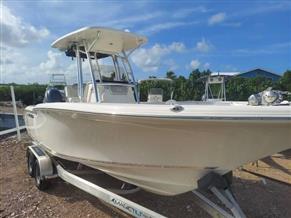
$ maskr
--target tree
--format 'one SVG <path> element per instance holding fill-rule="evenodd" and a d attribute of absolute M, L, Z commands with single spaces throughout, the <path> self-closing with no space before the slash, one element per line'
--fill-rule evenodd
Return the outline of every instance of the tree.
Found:
<path fill-rule="evenodd" d="M 14 84 L 13 83 L 15 93 L 15 97 L 17 101 L 22 101 L 24 105 L 29 105 L 36 104 L 42 102 L 45 92 L 47 85 L 32 84 L 26 85 L 22 85 Z M 9 86 L 13 84 L 7 84 L 8 85 L 1 85 L 0 88 L 0 101 L 11 101 L 10 87 Z"/>
<path fill-rule="evenodd" d="M 166 74 L 166 78 L 168 78 L 174 80 L 177 78 L 174 72 L 172 71 L 168 71 Z"/>
<path fill-rule="evenodd" d="M 273 87 L 275 83 L 270 79 L 262 77 L 249 78 L 233 77 L 226 84 L 226 92 L 227 100 L 238 101 L 246 101 L 250 95 L 261 92 L 268 88 L 269 87 Z"/>
<path fill-rule="evenodd" d="M 283 75 L 279 81 L 278 84 L 278 88 L 283 91 L 287 91 L 291 92 L 291 70 L 287 70 Z"/>
<path fill-rule="evenodd" d="M 164 100 L 167 101 L 170 97 L 173 90 L 174 94 L 173 98 L 178 101 L 196 100 L 200 101 L 204 93 L 205 87 L 204 81 L 211 72 L 208 70 L 202 72 L 198 69 L 191 71 L 188 77 L 178 76 L 172 71 L 166 72 L 166 77 L 172 79 L 174 83 L 170 84 L 169 81 L 155 80 L 146 81 L 139 85 L 140 91 L 140 95 L 141 101 L 147 101 L 148 90 L 153 87 L 162 88 L 164 92 Z M 232 77 L 226 84 L 226 94 L 227 100 L 238 101 L 246 101 L 251 94 L 257 93 L 262 91 L 269 87 L 272 87 L 279 90 L 291 92 L 291 71 L 287 70 L 283 75 L 279 81 L 275 82 L 267 78 L 262 77 L 248 78 Z M 42 102 L 42 101 L 47 85 L 32 84 L 24 85 L 13 84 L 15 89 L 16 100 L 21 100 L 26 105 L 36 104 Z M 11 100 L 9 83 L 6 85 L 0 85 L 0 101 L 9 101 Z M 150 76 L 150 78 L 157 78 L 154 76 Z"/>

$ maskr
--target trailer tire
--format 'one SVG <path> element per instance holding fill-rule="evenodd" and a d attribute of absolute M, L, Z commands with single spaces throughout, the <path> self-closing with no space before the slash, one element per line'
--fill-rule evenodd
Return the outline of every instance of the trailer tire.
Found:
<path fill-rule="evenodd" d="M 42 191 L 47 189 L 49 185 L 49 184 L 48 180 L 44 178 L 41 176 L 40 167 L 38 161 L 35 161 L 35 165 L 34 169 L 35 175 L 34 173 L 35 180 L 35 184 L 38 189 Z"/>
<path fill-rule="evenodd" d="M 35 169 L 35 165 L 36 159 L 33 153 L 29 150 L 27 152 L 27 166 L 28 174 L 32 177 L 34 177 L 35 171 L 34 173 Z"/>

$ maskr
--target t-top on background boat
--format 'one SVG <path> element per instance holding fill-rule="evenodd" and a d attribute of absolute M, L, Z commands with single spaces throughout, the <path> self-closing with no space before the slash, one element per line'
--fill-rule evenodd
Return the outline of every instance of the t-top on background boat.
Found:
<path fill-rule="evenodd" d="M 197 181 L 210 172 L 224 175 L 245 163 L 259 159 L 291 147 L 291 120 L 290 105 L 251 106 L 246 103 L 212 104 L 185 104 L 181 103 L 171 104 L 140 104 L 134 76 L 128 58 L 131 53 L 147 41 L 145 37 L 130 33 L 112 29 L 95 27 L 86 27 L 68 34 L 55 41 L 52 46 L 77 60 L 78 70 L 78 84 L 74 87 L 67 86 L 65 90 L 66 102 L 54 102 L 50 101 L 26 108 L 25 119 L 28 131 L 33 140 L 38 143 L 49 155 L 81 163 L 102 171 L 125 182 L 133 184 L 151 192 L 163 195 L 176 195 L 196 189 L 198 185 Z M 83 84 L 82 59 L 86 60 L 89 64 L 91 82 Z M 102 67 L 98 61 L 110 57 L 114 63 L 111 71 Z M 78 89 L 75 93 L 70 91 Z"/>
<path fill-rule="evenodd" d="M 204 78 L 201 78 L 204 80 L 205 86 L 205 93 L 202 97 L 202 100 L 207 102 L 208 101 L 226 101 L 226 90 L 225 83 L 227 78 L 228 77 L 224 75 L 220 75 L 219 73 L 216 75 L 210 75 Z M 216 96 L 213 93 L 212 89 L 214 88 L 216 88 L 211 86 L 215 86 L 215 84 L 217 89 L 218 88 Z M 218 86 L 220 87 L 217 87 Z"/>

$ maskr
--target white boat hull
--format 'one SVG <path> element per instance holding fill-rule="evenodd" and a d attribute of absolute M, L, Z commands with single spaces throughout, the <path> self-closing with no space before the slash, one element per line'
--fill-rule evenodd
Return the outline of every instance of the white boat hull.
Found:
<path fill-rule="evenodd" d="M 177 195 L 197 188 L 197 180 L 210 171 L 215 171 L 224 174 L 248 162 L 256 160 L 291 147 L 291 125 L 290 118 L 258 119 L 224 119 L 220 118 L 210 119 L 201 119 L 197 117 L 170 116 L 166 117 L 129 115 L 122 113 L 122 109 L 111 106 L 115 112 L 105 110 L 106 113 L 93 112 L 94 107 L 99 108 L 98 104 L 87 104 L 89 109 L 84 113 L 84 109 L 64 110 L 57 104 L 53 107 L 42 106 L 28 109 L 25 117 L 28 131 L 32 138 L 45 148 L 51 154 L 63 158 L 79 162 L 105 172 L 115 177 L 143 188 L 151 192 L 163 195 Z M 32 112 L 37 114 L 32 117 Z"/>

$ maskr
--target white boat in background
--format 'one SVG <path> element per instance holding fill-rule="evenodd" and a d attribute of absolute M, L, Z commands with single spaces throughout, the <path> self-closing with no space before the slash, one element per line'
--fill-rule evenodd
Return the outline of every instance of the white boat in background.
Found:
<path fill-rule="evenodd" d="M 209 172 L 213 171 L 223 175 L 244 164 L 287 149 L 291 148 L 291 107 L 286 105 L 272 106 L 252 106 L 244 102 L 226 102 L 222 104 L 167 104 L 140 104 L 135 81 L 128 59 L 129 54 L 147 41 L 145 37 L 117 30 L 97 27 L 88 27 L 68 34 L 55 41 L 51 46 L 65 52 L 68 57 L 76 57 L 78 68 L 78 86 L 67 86 L 65 90 L 67 102 L 56 102 L 56 98 L 47 97 L 47 102 L 26 108 L 25 119 L 29 135 L 47 152 L 53 156 L 78 162 L 105 172 L 114 177 L 142 188 L 148 191 L 163 195 L 175 195 L 197 189 L 197 181 Z M 81 59 L 86 59 L 89 63 L 91 78 L 91 82 L 84 85 Z M 97 60 L 109 58 L 113 61 L 113 71 L 107 73 Z"/>
<path fill-rule="evenodd" d="M 138 81 L 139 85 L 139 94 L 140 92 L 140 87 L 143 83 L 148 82 L 152 83 L 153 86 L 148 88 L 147 93 L 147 103 L 155 104 L 170 103 L 171 100 L 173 100 L 173 96 L 174 92 L 173 87 L 173 80 L 169 78 L 159 78 L 153 77 L 155 78 L 150 78 Z M 166 82 L 171 88 L 170 98 L 168 102 L 165 102 L 164 95 L 164 91 L 162 88 L 155 86 L 160 82 Z M 139 96 L 139 100 L 141 97 L 142 96 Z"/>

